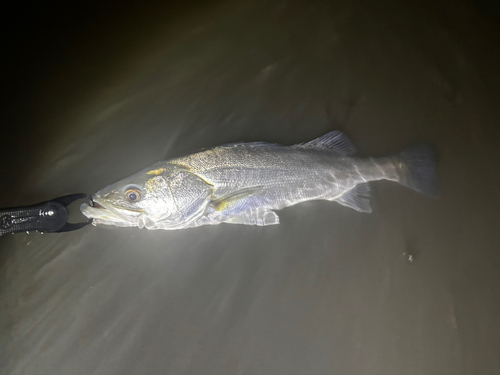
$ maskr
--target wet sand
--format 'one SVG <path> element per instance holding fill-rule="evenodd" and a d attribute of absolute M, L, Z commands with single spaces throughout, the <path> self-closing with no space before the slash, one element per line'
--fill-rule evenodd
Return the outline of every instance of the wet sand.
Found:
<path fill-rule="evenodd" d="M 441 199 L 431 199 L 391 182 L 371 183 L 373 214 L 362 214 L 331 202 L 309 202 L 279 211 L 281 225 L 269 227 L 225 225 L 177 231 L 149 231 L 130 228 L 90 227 L 66 234 L 19 234 L 0 238 L 1 344 L 1 374 L 500 374 L 499 199 L 500 26 L 469 2 L 337 2 L 241 1 L 153 7 L 107 6 L 94 10 L 71 10 L 62 19 L 41 8 L 11 30 L 8 49 L 3 123 L 13 126 L 1 139 L 2 172 L 0 207 L 30 204 L 73 192 L 92 193 L 159 160 L 211 146 L 238 141 L 263 141 L 292 144 L 309 140 L 335 129 L 344 130 L 365 156 L 395 153 L 416 140 L 434 141 L 441 151 L 440 174 L 443 191 Z"/>

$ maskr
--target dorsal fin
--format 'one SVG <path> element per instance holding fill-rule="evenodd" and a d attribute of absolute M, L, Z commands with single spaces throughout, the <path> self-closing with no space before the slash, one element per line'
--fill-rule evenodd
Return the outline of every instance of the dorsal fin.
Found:
<path fill-rule="evenodd" d="M 225 147 L 244 146 L 253 146 L 257 147 L 266 146 L 281 146 L 275 143 L 272 143 L 260 141 L 256 141 L 254 142 L 237 142 L 225 144 L 216 147 Z"/>
<path fill-rule="evenodd" d="M 301 143 L 294 146 L 322 149 L 327 149 L 336 152 L 340 156 L 348 156 L 357 152 L 356 148 L 349 138 L 345 134 L 340 131 L 336 130 L 328 133 L 320 137 L 308 142 Z"/>

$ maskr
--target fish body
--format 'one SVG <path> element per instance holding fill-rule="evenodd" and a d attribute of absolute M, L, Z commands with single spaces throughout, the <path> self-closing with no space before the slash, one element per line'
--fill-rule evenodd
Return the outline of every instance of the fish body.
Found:
<path fill-rule="evenodd" d="M 284 146 L 261 142 L 229 144 L 166 161 L 160 161 L 138 173 L 94 193 L 95 208 L 82 204 L 83 215 L 94 219 L 94 224 L 109 224 L 119 226 L 136 226 L 151 229 L 178 229 L 225 223 L 265 226 L 280 223 L 276 211 L 301 202 L 312 200 L 330 200 L 362 212 L 371 212 L 369 200 L 370 191 L 368 182 L 385 179 L 398 182 L 415 190 L 431 196 L 437 195 L 438 183 L 436 172 L 437 154 L 433 144 L 419 144 L 393 157 L 363 158 L 353 156 L 357 149 L 342 132 L 334 131 L 312 141 L 290 146 Z"/>

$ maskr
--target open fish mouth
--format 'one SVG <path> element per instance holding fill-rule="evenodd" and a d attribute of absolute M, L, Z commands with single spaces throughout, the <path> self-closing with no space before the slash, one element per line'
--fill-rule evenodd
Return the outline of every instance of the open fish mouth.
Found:
<path fill-rule="evenodd" d="M 94 205 L 90 206 L 85 203 L 80 206 L 80 209 L 83 215 L 90 219 L 93 219 L 93 225 L 103 224 L 106 225 L 114 225 L 120 227 L 134 227 L 138 226 L 138 215 L 141 212 L 135 211 L 130 211 L 136 215 L 132 216 L 128 216 L 118 211 L 123 211 L 128 212 L 125 210 L 121 210 L 113 206 L 98 198 L 93 198 Z"/>

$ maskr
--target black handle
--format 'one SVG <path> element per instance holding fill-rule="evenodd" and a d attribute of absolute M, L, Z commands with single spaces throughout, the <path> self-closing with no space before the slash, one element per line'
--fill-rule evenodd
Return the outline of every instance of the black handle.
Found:
<path fill-rule="evenodd" d="M 86 194 L 72 194 L 44 202 L 29 206 L 8 208 L 0 210 L 0 236 L 9 233 L 16 233 L 28 231 L 53 232 L 64 232 L 78 229 L 88 225 L 91 221 L 80 223 L 67 223 L 69 215 L 67 208 L 69 204 L 76 200 L 85 198 L 92 202 L 91 196 Z"/>

